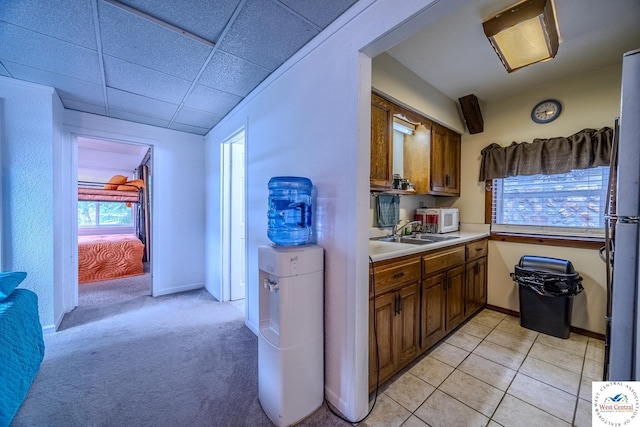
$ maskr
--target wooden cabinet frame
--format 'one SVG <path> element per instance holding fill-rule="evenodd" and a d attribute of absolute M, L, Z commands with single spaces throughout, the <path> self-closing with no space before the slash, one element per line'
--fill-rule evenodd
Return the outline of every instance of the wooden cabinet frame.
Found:
<path fill-rule="evenodd" d="M 460 196 L 460 177 L 461 135 L 437 123 L 414 111 L 393 102 L 376 93 L 372 93 L 371 102 L 371 150 L 370 183 L 372 191 L 386 191 L 392 189 L 393 159 L 393 120 L 395 116 L 416 125 L 413 135 L 405 135 L 404 157 L 404 177 L 414 184 L 415 194 L 454 196 Z"/>
<path fill-rule="evenodd" d="M 376 350 L 376 338 L 380 357 L 379 380 L 381 384 L 413 360 L 421 353 L 434 346 L 467 319 L 487 304 L 487 238 L 477 240 L 421 254 L 412 255 L 376 262 L 370 276 L 369 390 L 375 390 L 378 377 L 378 362 Z"/>

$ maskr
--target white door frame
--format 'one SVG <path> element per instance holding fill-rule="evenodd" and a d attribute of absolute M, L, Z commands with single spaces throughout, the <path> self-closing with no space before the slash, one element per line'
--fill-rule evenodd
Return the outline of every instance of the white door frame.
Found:
<path fill-rule="evenodd" d="M 125 140 L 120 139 L 121 135 L 113 136 L 109 133 L 91 131 L 69 127 L 65 127 L 65 131 L 66 137 L 69 142 L 71 157 L 70 170 L 67 175 L 70 178 L 71 192 L 68 204 L 70 211 L 69 219 L 70 223 L 70 233 L 66 233 L 62 237 L 65 246 L 70 248 L 71 254 L 71 259 L 69 277 L 70 280 L 62 282 L 63 290 L 63 302 L 64 312 L 67 313 L 78 306 L 78 221 L 77 215 L 78 205 L 77 195 L 78 189 L 77 179 L 78 171 L 78 138 L 82 137 L 135 145 L 144 145 L 152 148 L 151 155 L 151 165 L 155 168 L 153 158 L 154 156 L 153 141 L 140 138 L 132 137 Z M 149 261 L 151 276 L 151 292 L 154 296 L 153 263 L 153 251 L 151 251 L 152 255 Z M 154 228 L 152 210 L 153 212 L 153 199 L 149 203 L 152 235 Z M 151 235 L 148 240 L 154 241 Z"/>
<path fill-rule="evenodd" d="M 246 131 L 242 127 L 223 141 L 221 145 L 221 166 L 222 228 L 221 233 L 222 241 L 221 250 L 222 265 L 221 272 L 222 278 L 221 301 L 227 301 L 246 298 L 245 285 L 242 281 L 246 276 L 246 258 L 247 254 L 246 239 L 246 179 L 242 179 L 240 183 L 234 173 L 234 156 L 237 161 L 237 152 L 234 146 L 241 144 L 245 146 Z M 243 150 L 241 167 L 242 177 L 246 177 L 246 157 Z M 233 194 L 242 193 L 239 201 Z M 238 215 L 237 209 L 242 210 L 242 215 Z M 240 261 L 235 263 L 239 256 Z"/>

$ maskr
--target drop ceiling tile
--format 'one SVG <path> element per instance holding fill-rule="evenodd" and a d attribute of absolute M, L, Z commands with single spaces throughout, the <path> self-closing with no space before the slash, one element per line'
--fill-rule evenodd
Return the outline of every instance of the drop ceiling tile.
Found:
<path fill-rule="evenodd" d="M 9 72 L 2 62 L 0 62 L 0 75 L 10 77 L 12 76 L 9 73 Z"/>
<path fill-rule="evenodd" d="M 315 28 L 289 11 L 271 1 L 257 0 L 248 0 L 238 17 L 223 40 L 218 45 L 220 49 L 273 71 L 319 32 Z"/>
<path fill-rule="evenodd" d="M 191 108 L 182 107 L 176 116 L 174 123 L 178 123 L 193 126 L 211 129 L 224 115 L 215 114 Z"/>
<path fill-rule="evenodd" d="M 200 85 L 196 85 L 185 101 L 185 106 L 212 113 L 224 115 L 234 107 L 242 98 L 238 96 Z"/>
<path fill-rule="evenodd" d="M 168 122 L 173 116 L 177 110 L 178 106 L 173 104 L 145 97 L 135 94 L 111 88 L 107 88 L 107 94 L 109 106 L 109 110 L 117 110 L 124 111 L 143 116 L 152 117 Z"/>
<path fill-rule="evenodd" d="M 183 35 L 178 34 L 148 20 L 101 1 L 99 7 L 100 25 L 103 53 L 118 58 L 180 78 L 190 80 L 196 77 L 212 48 Z"/>
<path fill-rule="evenodd" d="M 270 74 L 268 70 L 243 60 L 237 57 L 221 51 L 217 50 L 198 81 L 200 84 L 240 96 L 244 97 Z"/>
<path fill-rule="evenodd" d="M 144 67 L 124 61 L 103 54 L 105 71 L 105 77 L 107 86 L 113 88 L 142 95 L 151 98 L 157 99 L 175 104 L 180 104 L 187 92 L 191 82 L 175 77 Z"/>
<path fill-rule="evenodd" d="M 91 49 L 96 50 L 95 32 L 91 7 L 91 2 L 84 0 L 2 0 L 0 10 L 0 21 L 4 21 L 29 30 Z"/>
<path fill-rule="evenodd" d="M 98 84 L 101 84 L 101 75 L 96 52 L 88 49 L 6 23 L 0 22 L 0 61 L 8 61 Z"/>
<path fill-rule="evenodd" d="M 110 110 L 110 117 L 128 121 L 166 128 L 170 122 L 168 120 L 164 120 L 156 117 L 150 117 L 146 115 L 140 114 L 133 112 L 115 108 Z"/>
<path fill-rule="evenodd" d="M 93 105 L 93 104 L 76 101 L 77 100 L 66 99 L 61 96 L 61 100 L 63 104 L 66 109 L 73 110 L 101 115 L 106 116 L 106 108 L 102 105 Z"/>
<path fill-rule="evenodd" d="M 236 0 L 173 0 L 169 1 L 147 0 L 119 0 L 124 4 L 205 39 L 211 42 L 217 42 L 224 28 L 240 1 Z"/>
<path fill-rule="evenodd" d="M 170 130 L 171 129 L 180 131 L 190 133 L 201 135 L 206 135 L 207 133 L 210 129 L 208 128 L 202 128 L 178 123 L 174 123 L 169 126 Z"/>
<path fill-rule="evenodd" d="M 85 81 L 76 79 L 69 77 L 10 62 L 5 62 L 6 67 L 14 78 L 28 81 L 56 88 L 58 93 L 61 98 L 104 107 L 105 101 L 102 86 Z"/>
<path fill-rule="evenodd" d="M 356 0 L 335 0 L 319 2 L 316 0 L 280 0 L 280 2 L 286 5 L 318 26 L 322 28 L 326 27 L 328 25 L 356 2 Z"/>

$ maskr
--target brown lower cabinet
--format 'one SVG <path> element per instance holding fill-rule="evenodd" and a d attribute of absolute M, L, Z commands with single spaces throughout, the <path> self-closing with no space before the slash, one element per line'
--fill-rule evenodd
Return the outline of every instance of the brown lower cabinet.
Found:
<path fill-rule="evenodd" d="M 375 263 L 370 279 L 369 389 L 373 392 L 377 383 L 381 384 L 425 351 L 430 348 L 486 304 L 486 280 L 487 238 L 476 241 L 442 249 Z"/>

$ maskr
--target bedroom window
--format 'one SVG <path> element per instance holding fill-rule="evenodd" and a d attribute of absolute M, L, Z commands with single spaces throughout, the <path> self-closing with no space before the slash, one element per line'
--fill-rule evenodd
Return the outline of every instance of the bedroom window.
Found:
<path fill-rule="evenodd" d="M 78 201 L 78 225 L 80 234 L 102 234 L 135 233 L 135 212 L 133 208 L 122 202 L 107 202 L 85 201 Z"/>

